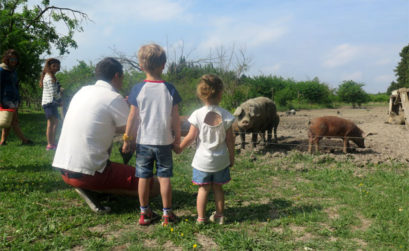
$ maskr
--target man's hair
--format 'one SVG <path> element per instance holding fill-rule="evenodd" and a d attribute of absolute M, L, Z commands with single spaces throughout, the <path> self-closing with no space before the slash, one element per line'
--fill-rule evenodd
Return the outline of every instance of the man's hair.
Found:
<path fill-rule="evenodd" d="M 6 51 L 5 52 L 3 55 L 2 59 L 2 63 L 5 63 L 8 67 L 10 63 L 10 61 L 9 63 L 10 58 L 15 57 L 17 59 L 17 63 L 16 65 L 20 64 L 19 63 L 19 57 L 17 52 L 13 49 L 10 49 Z"/>
<path fill-rule="evenodd" d="M 111 57 L 106 57 L 99 62 L 97 63 L 95 71 L 96 79 L 98 80 L 102 80 L 110 83 L 114 77 L 116 73 L 120 73 L 121 76 L 123 73 L 123 67 L 121 63 L 115 59 Z"/>
<path fill-rule="evenodd" d="M 166 61 L 166 54 L 163 48 L 160 46 L 156 44 L 152 43 L 152 44 L 143 45 L 139 50 L 138 53 L 138 57 L 139 63 L 143 70 L 149 73 L 155 72 L 157 69 L 165 65 Z"/>
<path fill-rule="evenodd" d="M 223 83 L 221 79 L 217 76 L 212 74 L 207 74 L 202 76 L 197 87 L 197 94 L 199 98 L 203 101 L 213 105 L 218 105 L 217 103 L 217 99 L 219 95 L 223 90 Z"/>

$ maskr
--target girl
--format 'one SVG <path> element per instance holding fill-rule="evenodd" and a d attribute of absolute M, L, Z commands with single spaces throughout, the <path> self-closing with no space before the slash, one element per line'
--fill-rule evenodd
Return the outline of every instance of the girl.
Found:
<path fill-rule="evenodd" d="M 53 58 L 49 58 L 51 59 L 46 60 L 44 68 L 42 72 L 39 85 L 40 85 L 40 88 L 43 88 L 42 101 L 42 106 L 45 112 L 47 120 L 47 126 L 46 135 L 48 144 L 47 145 L 46 150 L 55 150 L 56 148 L 55 139 L 59 116 L 58 109 L 59 104 L 60 106 L 61 98 L 59 90 L 60 88 L 55 75 L 60 69 L 60 60 Z"/>
<path fill-rule="evenodd" d="M 16 71 L 17 67 L 19 64 L 19 57 L 17 53 L 14 49 L 8 49 L 4 54 L 2 58 L 2 62 L 0 65 L 0 107 L 4 109 L 14 109 L 12 121 L 11 128 L 3 128 L 0 143 L 0 145 L 5 145 L 8 143 L 6 142 L 8 135 L 12 127 L 16 134 L 22 141 L 22 145 L 32 145 L 33 141 L 30 140 L 25 137 L 20 128 L 18 118 L 18 108 L 20 104 L 20 98 L 18 84 L 18 79 Z"/>
<path fill-rule="evenodd" d="M 197 143 L 196 152 L 192 161 L 193 173 L 192 182 L 199 186 L 197 198 L 197 209 L 198 213 L 197 224 L 205 223 L 206 219 L 206 208 L 207 198 L 210 190 L 213 188 L 216 207 L 216 211 L 211 215 L 209 220 L 220 224 L 224 224 L 225 218 L 223 214 L 224 206 L 224 194 L 222 186 L 230 181 L 230 174 L 229 167 L 234 166 L 234 138 L 231 126 L 235 118 L 234 116 L 224 109 L 218 106 L 222 98 L 223 84 L 220 78 L 214 75 L 209 74 L 202 76 L 197 88 L 197 94 L 204 104 L 202 108 L 194 111 L 188 120 L 191 124 L 188 134 L 178 148 L 174 150 L 179 153 L 190 144 L 197 139 Z"/>

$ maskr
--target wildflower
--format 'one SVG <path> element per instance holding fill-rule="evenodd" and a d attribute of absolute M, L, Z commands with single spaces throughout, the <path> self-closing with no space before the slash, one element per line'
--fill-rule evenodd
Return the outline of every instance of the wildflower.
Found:
<path fill-rule="evenodd" d="M 186 222 L 188 222 L 188 219 L 185 219 Z"/>
<path fill-rule="evenodd" d="M 400 213 L 402 211 L 404 210 L 401 208 L 399 208 Z"/>
<path fill-rule="evenodd" d="M 197 244 L 194 244 L 193 247 L 195 250 L 197 248 Z"/>
<path fill-rule="evenodd" d="M 172 232 L 175 230 L 172 228 L 169 230 Z"/>
<path fill-rule="evenodd" d="M 363 186 L 363 183 L 361 183 L 360 182 L 359 187 Z"/>
<path fill-rule="evenodd" d="M 183 237 L 185 235 L 182 233 L 179 235 Z"/>

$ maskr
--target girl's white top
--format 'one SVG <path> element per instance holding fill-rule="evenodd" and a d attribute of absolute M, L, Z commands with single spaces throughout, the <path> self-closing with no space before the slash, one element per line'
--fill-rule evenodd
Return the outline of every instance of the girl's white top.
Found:
<path fill-rule="evenodd" d="M 57 85 L 50 74 L 46 73 L 43 80 L 43 88 L 42 101 L 42 105 L 45 105 L 53 102 L 53 100 L 57 100 L 61 98 L 60 94 L 57 91 Z"/>
<path fill-rule="evenodd" d="M 200 171 L 209 172 L 218 172 L 230 165 L 229 154 L 226 142 L 226 132 L 231 126 L 235 118 L 235 117 L 226 110 L 218 106 L 211 105 L 213 106 L 204 106 L 201 108 L 194 111 L 189 118 L 188 121 L 199 130 L 197 141 L 196 152 L 193 159 L 192 166 Z M 221 123 L 215 126 L 208 125 L 204 122 L 206 117 L 209 112 L 214 112 L 220 115 L 222 119 Z"/>

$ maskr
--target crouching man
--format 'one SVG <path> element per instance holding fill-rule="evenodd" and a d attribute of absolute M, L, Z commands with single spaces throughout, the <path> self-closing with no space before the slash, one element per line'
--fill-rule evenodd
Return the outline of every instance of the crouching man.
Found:
<path fill-rule="evenodd" d="M 98 200 L 95 192 L 131 195 L 138 196 L 138 179 L 135 175 L 135 168 L 128 165 L 111 162 L 109 159 L 114 135 L 125 131 L 129 108 L 124 98 L 117 92 L 122 88 L 123 78 L 123 69 L 121 64 L 113 58 L 105 58 L 96 65 L 95 73 L 97 80 L 94 85 L 82 87 L 73 97 L 65 117 L 60 137 L 52 165 L 61 171 L 64 182 L 74 187 L 76 191 L 87 203 L 94 212 L 103 213 L 109 212 L 111 208 L 102 206 Z M 159 194 L 159 183 L 153 178 L 151 196 Z"/>

